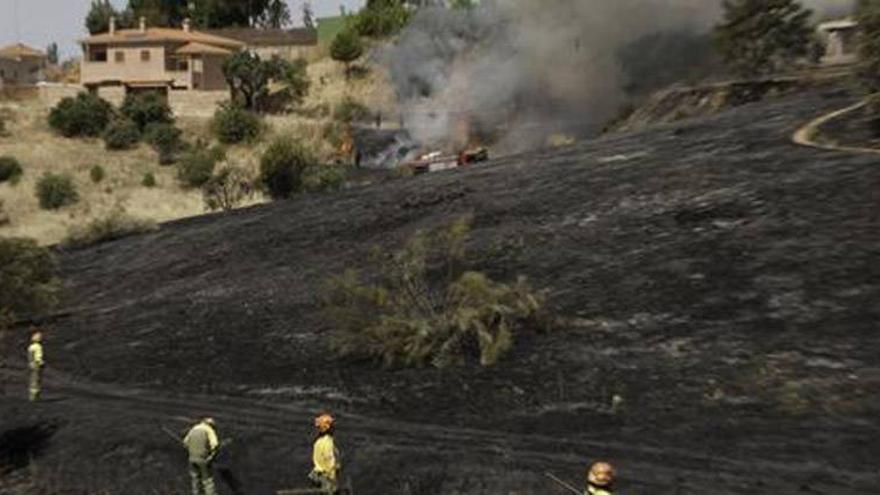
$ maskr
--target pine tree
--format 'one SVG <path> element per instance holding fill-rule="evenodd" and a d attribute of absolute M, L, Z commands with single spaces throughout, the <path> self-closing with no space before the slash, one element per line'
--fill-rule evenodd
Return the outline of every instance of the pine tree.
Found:
<path fill-rule="evenodd" d="M 330 48 L 331 58 L 336 61 L 343 63 L 346 69 L 346 77 L 350 76 L 351 68 L 351 63 L 361 57 L 364 51 L 364 47 L 359 34 L 355 29 L 348 28 L 339 33 L 334 39 Z"/>
<path fill-rule="evenodd" d="M 799 58 L 807 55 L 812 31 L 808 22 L 812 13 L 795 0 L 723 0 L 724 17 L 722 22 L 715 27 L 715 38 L 716 46 L 727 64 L 735 74 L 747 77 L 770 73 L 790 65 Z"/>
<path fill-rule="evenodd" d="M 59 51 L 57 43 L 53 42 L 48 45 L 46 52 L 47 54 L 47 59 L 48 63 L 54 65 L 58 64 L 59 60 Z"/>

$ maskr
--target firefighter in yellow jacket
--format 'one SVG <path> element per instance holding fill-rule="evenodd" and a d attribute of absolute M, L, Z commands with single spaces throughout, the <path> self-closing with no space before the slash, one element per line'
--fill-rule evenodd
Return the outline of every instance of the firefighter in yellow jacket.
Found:
<path fill-rule="evenodd" d="M 329 414 L 322 414 L 315 418 L 314 424 L 317 431 L 317 436 L 313 446 L 313 469 L 308 477 L 323 493 L 334 494 L 338 492 L 338 476 L 341 467 L 338 450 L 335 444 L 333 435 L 334 431 L 334 418 Z"/>
<path fill-rule="evenodd" d="M 183 445 L 187 449 L 189 457 L 189 469 L 191 480 L 191 489 L 192 495 L 216 495 L 216 490 L 211 465 L 220 447 L 215 421 L 211 418 L 204 418 L 189 430 L 183 440 Z"/>
<path fill-rule="evenodd" d="M 614 469 L 609 463 L 600 461 L 593 464 L 590 468 L 587 474 L 587 488 L 584 495 L 613 495 L 613 487 L 615 475 Z"/>
<path fill-rule="evenodd" d="M 29 395 L 30 401 L 34 402 L 38 400 L 41 392 L 42 372 L 45 365 L 42 343 L 42 334 L 37 328 L 32 328 L 31 343 L 28 348 L 28 363 L 30 375 L 29 384 Z"/>

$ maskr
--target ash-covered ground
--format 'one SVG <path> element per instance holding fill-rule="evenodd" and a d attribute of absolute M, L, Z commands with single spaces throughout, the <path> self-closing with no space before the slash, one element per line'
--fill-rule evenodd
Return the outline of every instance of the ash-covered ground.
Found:
<path fill-rule="evenodd" d="M 178 429 L 190 418 L 209 413 L 219 420 L 222 434 L 236 438 L 223 463 L 240 483 L 241 493 L 262 494 L 302 485 L 309 468 L 311 416 L 326 406 L 339 416 L 338 438 L 357 494 L 564 494 L 543 476 L 546 470 L 580 484 L 588 461 L 607 457 L 619 467 L 621 494 L 875 494 L 880 483 L 876 460 L 880 454 L 880 340 L 878 336 L 880 169 L 877 157 L 815 150 L 790 144 L 789 135 L 805 120 L 856 101 L 842 90 L 828 89 L 747 105 L 719 115 L 591 141 L 569 147 L 502 158 L 488 164 L 167 224 L 157 232 L 61 255 L 67 300 L 50 322 L 45 345 L 50 367 L 45 403 L 27 405 L 23 374 L 6 369 L 7 396 L 0 398 L 4 459 L 16 461 L 0 490 L 25 493 L 183 493 L 187 486 L 184 454 L 157 425 Z M 552 311 L 563 323 L 548 335 L 519 335 L 514 352 L 493 368 L 387 370 L 368 362 L 335 359 L 325 348 L 328 325 L 316 302 L 326 277 L 363 264 L 372 246 L 394 249 L 417 229 L 441 225 L 463 214 L 473 214 L 475 265 L 501 281 L 522 275 L 549 291 Z M 613 393 L 626 399 L 621 413 L 608 410 Z"/>

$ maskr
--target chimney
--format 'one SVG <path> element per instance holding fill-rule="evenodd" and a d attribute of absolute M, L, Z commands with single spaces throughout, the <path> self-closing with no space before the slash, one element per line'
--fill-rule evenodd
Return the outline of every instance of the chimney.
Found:
<path fill-rule="evenodd" d="M 113 36 L 116 32 L 116 18 L 115 16 L 111 16 L 109 20 L 109 34 Z"/>
<path fill-rule="evenodd" d="M 191 21 L 189 18 L 185 18 L 182 23 L 182 25 L 183 31 L 188 33 L 191 32 Z"/>
<path fill-rule="evenodd" d="M 146 23 L 146 17 L 141 16 L 139 20 L 139 26 L 140 32 L 145 33 L 147 24 Z"/>

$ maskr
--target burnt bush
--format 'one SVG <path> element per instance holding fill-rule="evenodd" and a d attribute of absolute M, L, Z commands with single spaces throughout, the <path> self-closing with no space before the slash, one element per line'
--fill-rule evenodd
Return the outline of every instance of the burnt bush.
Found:
<path fill-rule="evenodd" d="M 465 246 L 470 230 L 470 220 L 464 217 L 447 227 L 430 233 L 418 232 L 398 251 L 389 255 L 378 249 L 373 253 L 368 278 L 353 269 L 331 279 L 324 293 L 324 310 L 336 330 L 331 339 L 331 346 L 340 355 L 374 358 L 388 365 L 418 366 L 429 364 L 439 367 L 462 363 L 474 357 L 483 366 L 493 365 L 512 348 L 516 334 L 527 329 L 546 330 L 548 320 L 544 317 L 545 293 L 534 290 L 523 277 L 510 284 L 494 281 L 484 273 L 467 269 L 467 253 Z"/>

